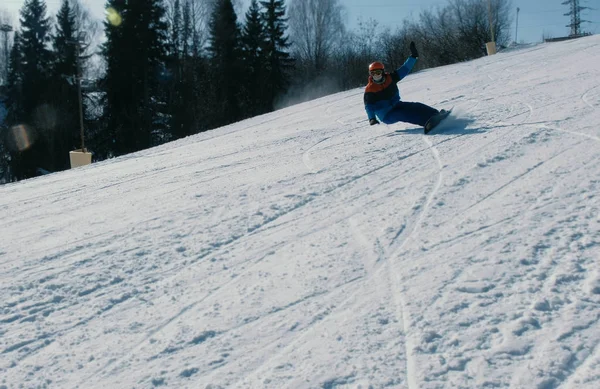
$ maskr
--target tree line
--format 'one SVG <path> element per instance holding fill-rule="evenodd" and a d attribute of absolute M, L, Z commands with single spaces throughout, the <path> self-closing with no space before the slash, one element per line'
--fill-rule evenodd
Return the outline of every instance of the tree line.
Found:
<path fill-rule="evenodd" d="M 446 6 L 422 12 L 417 20 L 407 20 L 396 30 L 380 28 L 376 20 L 360 20 L 355 30 L 346 30 L 344 16 L 345 8 L 340 0 L 287 0 L 252 0 L 242 17 L 238 17 L 239 4 L 234 0 L 106 0 L 107 16 L 102 25 L 104 41 L 96 48 L 100 27 L 77 0 L 63 0 L 56 18 L 49 17 L 45 0 L 26 0 L 20 12 L 20 28 L 14 33 L 5 67 L 3 91 L 7 113 L 0 131 L 0 183 L 15 181 L 69 168 L 69 151 L 80 148 L 80 115 L 82 111 L 86 146 L 97 161 L 141 150 L 268 112 L 290 104 L 365 85 L 367 64 L 376 60 L 383 61 L 390 70 L 400 66 L 409 54 L 408 43 L 415 40 L 421 55 L 417 69 L 440 66 L 485 56 L 485 43 L 491 40 L 488 0 L 450 0 Z M 497 44 L 502 47 L 509 42 L 510 0 L 494 0 L 491 20 Z M 83 78 L 82 108 L 80 112 L 78 84 Z"/>

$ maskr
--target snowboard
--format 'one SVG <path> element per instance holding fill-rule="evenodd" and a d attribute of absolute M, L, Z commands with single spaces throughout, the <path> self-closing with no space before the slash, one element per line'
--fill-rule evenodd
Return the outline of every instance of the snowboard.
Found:
<path fill-rule="evenodd" d="M 442 109 L 440 112 L 429 119 L 424 128 L 424 134 L 428 134 L 429 132 L 433 130 L 445 119 L 449 116 L 452 111 L 452 109 L 451 109 L 447 111 Z"/>

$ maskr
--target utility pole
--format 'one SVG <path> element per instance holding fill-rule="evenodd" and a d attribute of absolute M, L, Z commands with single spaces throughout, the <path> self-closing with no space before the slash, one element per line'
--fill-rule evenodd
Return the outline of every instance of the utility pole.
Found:
<path fill-rule="evenodd" d="M 12 26 L 7 24 L 0 24 L 0 32 L 2 32 L 4 36 L 3 39 L 3 43 L 4 59 L 5 63 L 0 71 L 2 72 L 1 77 L 6 84 L 8 81 L 8 77 L 9 55 L 9 43 L 8 34 L 13 31 Z"/>
<path fill-rule="evenodd" d="M 81 85 L 82 75 L 82 68 L 80 58 L 82 54 L 82 47 L 85 43 L 85 38 L 86 36 L 84 32 L 79 32 L 76 39 L 66 41 L 75 45 L 76 53 L 75 52 L 76 68 L 75 81 L 77 84 L 78 97 L 79 111 L 80 132 L 81 146 L 81 151 L 85 153 L 84 132 L 83 107 L 82 98 L 82 89 Z"/>
<path fill-rule="evenodd" d="M 82 67 L 80 58 L 82 54 L 82 45 L 86 45 L 86 34 L 83 32 L 79 32 L 75 41 L 70 41 L 74 44 L 77 51 L 76 56 L 76 79 L 78 91 L 80 127 L 81 149 L 70 151 L 69 155 L 70 155 L 71 168 L 75 168 L 77 167 L 91 164 L 92 160 L 92 154 L 86 150 L 84 140 L 84 126 L 81 82 L 82 76 Z"/>
<path fill-rule="evenodd" d="M 78 37 L 76 46 L 77 48 L 76 58 L 77 74 L 76 78 L 77 80 L 78 94 L 79 110 L 80 126 L 81 148 L 81 152 L 86 152 L 84 140 L 84 118 L 83 114 L 82 93 L 81 83 L 82 75 L 82 69 L 81 65 L 80 56 L 82 52 L 81 48 L 82 42 L 85 38 L 85 36 L 82 32 Z"/>
<path fill-rule="evenodd" d="M 567 0 L 562 3 L 564 5 L 570 5 L 571 11 L 563 15 L 571 17 L 571 23 L 565 27 L 570 27 L 571 30 L 570 35 L 572 37 L 576 37 L 581 35 L 580 27 L 582 22 L 586 22 L 585 20 L 581 20 L 580 13 L 583 9 L 587 9 L 590 7 L 584 7 L 580 6 L 580 0 Z"/>
<path fill-rule="evenodd" d="M 515 39 L 515 43 L 518 44 L 518 24 L 520 8 L 518 6 L 517 8 L 516 26 Z"/>

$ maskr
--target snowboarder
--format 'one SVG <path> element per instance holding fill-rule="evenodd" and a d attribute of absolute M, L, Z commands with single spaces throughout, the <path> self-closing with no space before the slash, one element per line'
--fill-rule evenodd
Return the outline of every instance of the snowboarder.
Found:
<path fill-rule="evenodd" d="M 425 127 L 425 133 L 427 133 L 444 118 L 448 115 L 448 111 L 436 109 L 421 103 L 401 101 L 397 83 L 409 74 L 418 59 L 418 52 L 414 42 L 410 42 L 411 55 L 402 66 L 392 73 L 385 72 L 384 65 L 379 62 L 373 62 L 369 67 L 369 78 L 364 95 L 364 102 L 370 125 L 374 125 L 379 123 L 392 124 L 398 122 L 407 122 Z"/>

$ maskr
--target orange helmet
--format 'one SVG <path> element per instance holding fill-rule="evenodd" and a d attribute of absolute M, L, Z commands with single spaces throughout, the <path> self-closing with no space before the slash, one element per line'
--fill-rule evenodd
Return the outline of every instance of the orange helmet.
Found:
<path fill-rule="evenodd" d="M 382 63 L 378 62 L 374 62 L 369 65 L 369 72 L 376 70 L 384 70 L 384 66 Z"/>

